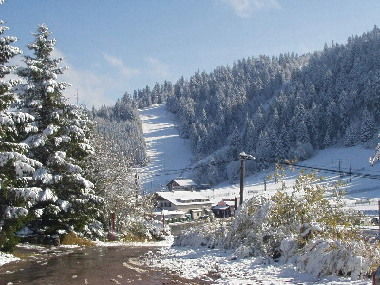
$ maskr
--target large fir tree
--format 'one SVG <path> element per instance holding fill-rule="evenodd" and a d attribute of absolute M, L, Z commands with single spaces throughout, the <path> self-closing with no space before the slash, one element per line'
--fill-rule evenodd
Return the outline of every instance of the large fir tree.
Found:
<path fill-rule="evenodd" d="M 0 250 L 11 251 L 17 240 L 15 233 L 24 225 L 30 215 L 29 208 L 42 196 L 43 190 L 40 188 L 32 187 L 34 174 L 42 167 L 41 163 L 27 156 L 28 150 L 28 146 L 21 142 L 29 133 L 37 130 L 33 124 L 34 117 L 17 109 L 15 104 L 17 101 L 17 96 L 14 91 L 18 84 L 17 80 L 10 80 L 7 76 L 15 70 L 15 66 L 9 65 L 8 61 L 15 56 L 21 53 L 21 50 L 13 45 L 17 38 L 10 36 L 3 36 L 8 28 L 0 20 L 0 131 Z"/>
<path fill-rule="evenodd" d="M 36 125 L 38 132 L 25 140 L 29 147 L 30 156 L 42 162 L 45 167 L 37 173 L 36 178 L 46 186 L 46 199 L 34 205 L 34 211 L 38 214 L 30 224 L 31 228 L 45 234 L 62 234 L 69 231 L 74 231 L 88 235 L 101 234 L 99 220 L 101 215 L 99 209 L 102 203 L 102 199 L 95 195 L 92 183 L 83 177 L 83 159 L 93 151 L 88 139 L 90 131 L 90 125 L 85 111 L 66 103 L 63 92 L 69 84 L 57 81 L 58 76 L 62 74 L 65 69 L 60 66 L 62 59 L 52 57 L 55 45 L 55 40 L 50 38 L 50 33 L 46 25 L 40 25 L 35 35 L 35 41 L 27 46 L 34 54 L 25 58 L 26 67 L 19 69 L 18 73 L 26 82 L 20 93 L 23 108 L 36 118 Z"/>

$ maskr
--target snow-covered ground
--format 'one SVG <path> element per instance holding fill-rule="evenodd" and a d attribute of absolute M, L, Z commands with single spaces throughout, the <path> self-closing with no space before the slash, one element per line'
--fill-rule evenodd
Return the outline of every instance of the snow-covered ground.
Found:
<path fill-rule="evenodd" d="M 15 255 L 5 253 L 0 251 L 0 266 L 4 265 L 4 264 L 19 260 L 19 258 L 14 256 Z"/>
<path fill-rule="evenodd" d="M 362 280 L 356 281 L 346 278 L 331 276 L 319 278 L 309 274 L 299 272 L 293 264 L 281 264 L 262 258 L 257 258 L 253 257 L 241 259 L 231 259 L 232 252 L 219 249 L 180 247 L 162 248 L 158 259 L 153 253 L 146 258 L 146 263 L 154 267 L 165 269 L 189 279 L 194 278 L 200 278 L 204 280 L 210 281 L 214 284 L 271 284 L 275 285 L 284 284 L 333 284 L 335 285 L 354 284 L 358 285 L 371 284 L 371 280 Z"/>
<path fill-rule="evenodd" d="M 140 170 L 140 180 L 143 187 L 146 192 L 154 192 L 158 191 L 162 188 L 172 179 L 180 177 L 186 177 L 186 173 L 180 169 L 187 168 L 191 166 L 192 153 L 190 148 L 189 141 L 180 137 L 176 125 L 174 115 L 167 111 L 165 105 L 156 105 L 140 110 L 140 118 L 142 121 L 142 127 L 147 148 L 147 153 L 149 158 L 149 162 L 147 166 Z"/>
<path fill-rule="evenodd" d="M 347 148 L 330 148 L 317 152 L 315 156 L 307 160 L 299 162 L 298 164 L 313 167 L 338 170 L 340 165 L 340 170 L 346 172 L 350 172 L 350 167 L 352 173 L 358 172 L 367 174 L 380 175 L 380 163 L 370 167 L 368 160 L 373 153 L 373 150 L 364 148 L 361 145 Z M 342 181 L 346 183 L 347 199 L 348 206 L 363 210 L 369 209 L 374 210 L 378 209 L 378 201 L 380 198 L 380 180 L 360 177 L 341 176 L 338 174 L 333 174 L 326 172 L 319 172 L 318 174 L 324 177 L 326 182 Z M 271 196 L 282 186 L 281 182 L 276 183 L 271 179 L 265 178 L 273 174 L 273 168 L 245 178 L 245 186 L 244 199 L 257 195 Z M 239 183 L 233 184 L 225 182 L 216 186 L 212 189 L 203 191 L 203 194 L 216 202 L 224 198 L 231 198 L 238 197 L 240 188 Z M 294 168 L 293 170 L 289 169 L 286 171 L 285 186 L 288 188 L 293 185 L 296 177 L 301 168 Z M 266 179 L 266 187 L 264 187 L 264 180 Z"/>

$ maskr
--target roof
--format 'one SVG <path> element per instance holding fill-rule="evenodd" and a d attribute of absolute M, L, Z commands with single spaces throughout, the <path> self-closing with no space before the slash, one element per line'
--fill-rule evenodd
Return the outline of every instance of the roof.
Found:
<path fill-rule="evenodd" d="M 172 184 L 170 183 L 176 182 L 179 186 L 186 187 L 197 186 L 197 184 L 191 179 L 184 179 L 178 178 L 180 179 L 175 179 L 171 180 L 168 184 Z"/>
<path fill-rule="evenodd" d="M 166 216 L 176 216 L 181 215 L 179 216 L 185 215 L 185 212 L 177 210 L 165 210 L 161 211 L 157 211 L 153 212 L 153 215 L 158 216 L 162 216 L 162 214 Z"/>
<path fill-rule="evenodd" d="M 212 209 L 221 210 L 226 210 L 230 208 L 230 206 L 213 206 Z"/>
<path fill-rule="evenodd" d="M 209 199 L 198 192 L 188 191 L 170 191 L 165 192 L 156 192 L 157 195 L 164 199 L 169 201 L 173 204 L 178 206 L 179 205 L 197 205 L 212 204 L 212 203 Z"/>

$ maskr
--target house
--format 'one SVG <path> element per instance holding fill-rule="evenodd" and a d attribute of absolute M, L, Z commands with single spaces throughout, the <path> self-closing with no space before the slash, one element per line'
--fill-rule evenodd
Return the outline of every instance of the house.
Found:
<path fill-rule="evenodd" d="M 181 178 L 177 178 L 170 181 L 167 185 L 169 191 L 180 190 L 196 190 L 197 188 L 197 183 L 190 179 Z"/>
<path fill-rule="evenodd" d="M 224 199 L 221 201 L 216 205 L 211 208 L 213 213 L 214 213 L 215 217 L 220 218 L 227 218 L 233 216 L 234 216 L 236 208 L 237 201 L 236 198 L 234 199 Z"/>
<path fill-rule="evenodd" d="M 162 212 L 168 217 L 174 214 L 178 216 L 182 214 L 183 217 L 189 217 L 192 219 L 198 219 L 209 214 L 212 203 L 208 198 L 204 197 L 201 193 L 193 191 L 179 190 L 177 191 L 157 192 L 154 194 L 156 199 L 156 208 L 157 212 Z"/>

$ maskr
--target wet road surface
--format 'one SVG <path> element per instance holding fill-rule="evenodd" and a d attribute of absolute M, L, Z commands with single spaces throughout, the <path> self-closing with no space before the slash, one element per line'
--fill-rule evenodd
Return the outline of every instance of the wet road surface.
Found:
<path fill-rule="evenodd" d="M 0 285 L 30 284 L 31 285 L 64 285 L 68 284 L 73 285 L 82 284 L 94 285 L 121 284 L 209 284 L 200 280 L 188 280 L 171 274 L 167 272 L 160 271 L 146 267 L 139 262 L 144 254 L 150 251 L 155 252 L 159 248 L 149 247 L 86 247 L 88 248 L 68 249 L 63 249 L 57 248 L 53 250 L 47 250 L 42 253 L 36 254 L 31 254 L 30 250 L 24 249 L 18 249 L 17 254 L 27 256 L 23 261 L 10 263 L 0 267 Z"/>

